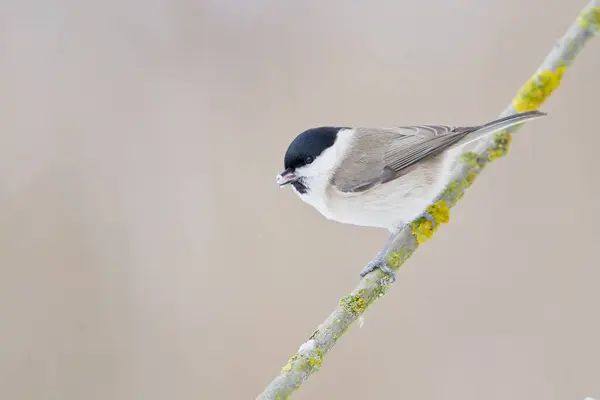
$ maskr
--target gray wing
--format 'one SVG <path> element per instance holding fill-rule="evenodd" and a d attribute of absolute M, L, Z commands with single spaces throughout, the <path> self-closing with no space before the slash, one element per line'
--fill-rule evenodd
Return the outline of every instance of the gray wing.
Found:
<path fill-rule="evenodd" d="M 345 159 L 332 177 L 332 183 L 340 190 L 344 192 L 360 192 L 395 179 L 409 172 L 422 161 L 430 157 L 437 155 L 460 140 L 477 127 L 454 127 L 443 125 L 416 125 L 385 129 L 377 129 L 357 128 L 354 142 Z"/>

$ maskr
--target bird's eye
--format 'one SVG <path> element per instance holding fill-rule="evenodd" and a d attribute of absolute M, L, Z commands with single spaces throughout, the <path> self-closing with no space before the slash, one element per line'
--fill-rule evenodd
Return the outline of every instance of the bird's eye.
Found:
<path fill-rule="evenodd" d="M 305 162 L 308 164 L 312 163 L 314 160 L 315 159 L 311 156 L 309 156 L 305 158 Z"/>

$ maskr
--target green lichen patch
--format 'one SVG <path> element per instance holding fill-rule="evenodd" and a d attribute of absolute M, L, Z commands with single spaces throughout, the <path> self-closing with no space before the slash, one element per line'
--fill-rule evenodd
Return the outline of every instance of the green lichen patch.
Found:
<path fill-rule="evenodd" d="M 597 32 L 600 28 L 600 6 L 595 8 L 591 8 L 586 10 L 580 14 L 577 20 L 579 25 L 584 28 L 592 28 Z"/>
<path fill-rule="evenodd" d="M 458 192 L 460 188 L 459 186 L 461 186 L 455 181 L 453 181 L 449 183 L 445 190 L 444 194 L 447 196 L 451 197 L 455 196 Z"/>
<path fill-rule="evenodd" d="M 320 368 L 322 365 L 322 360 L 318 358 L 314 357 L 310 357 L 308 361 L 311 368 Z"/>
<path fill-rule="evenodd" d="M 512 135 L 507 131 L 503 131 L 495 135 L 494 144 L 490 150 L 488 154 L 488 159 L 490 162 L 495 160 L 504 156 L 508 153 L 512 139 Z"/>
<path fill-rule="evenodd" d="M 392 269 L 392 270 L 397 271 L 410 256 L 409 252 L 408 252 L 403 248 L 397 251 L 393 251 L 388 254 L 386 260 L 386 265 Z"/>
<path fill-rule="evenodd" d="M 299 356 L 297 352 L 294 356 L 289 359 L 287 364 L 283 367 L 281 371 L 284 372 L 290 371 L 292 369 L 293 365 L 293 364 L 299 357 Z"/>
<path fill-rule="evenodd" d="M 292 369 L 292 365 L 289 361 L 282 369 L 281 372 L 286 372 L 291 370 Z"/>
<path fill-rule="evenodd" d="M 324 355 L 324 351 L 320 349 L 315 349 L 310 351 L 306 354 L 302 354 L 296 353 L 281 370 L 283 372 L 288 372 L 295 368 L 295 371 L 302 371 L 311 373 L 316 369 L 321 368 L 323 361 Z"/>
<path fill-rule="evenodd" d="M 565 65 L 561 65 L 554 70 L 545 70 L 538 72 L 523 85 L 513 100 L 513 107 L 519 112 L 537 110 L 541 104 L 545 101 L 560 84 L 562 78 L 564 73 L 567 69 Z"/>
<path fill-rule="evenodd" d="M 470 167 L 475 168 L 482 166 L 483 162 L 480 160 L 480 156 L 477 153 L 473 152 L 466 152 L 461 155 L 461 159 L 463 163 L 464 163 Z"/>
<path fill-rule="evenodd" d="M 461 184 L 461 181 L 453 181 L 448 184 L 443 194 L 446 200 L 450 207 L 454 206 L 462 196 L 464 193 L 464 188 L 467 186 Z"/>
<path fill-rule="evenodd" d="M 475 180 L 478 174 L 475 171 L 471 170 L 472 171 L 468 171 L 465 179 L 467 187 L 471 186 Z"/>
<path fill-rule="evenodd" d="M 357 317 L 363 313 L 368 306 L 367 302 L 363 296 L 359 293 L 354 295 L 350 294 L 345 296 L 340 300 L 340 304 L 345 311 L 355 317 Z"/>
<path fill-rule="evenodd" d="M 316 349 L 313 353 L 313 355 L 308 358 L 308 363 L 311 369 L 316 369 L 321 368 L 323 361 L 323 351 L 319 349 Z"/>

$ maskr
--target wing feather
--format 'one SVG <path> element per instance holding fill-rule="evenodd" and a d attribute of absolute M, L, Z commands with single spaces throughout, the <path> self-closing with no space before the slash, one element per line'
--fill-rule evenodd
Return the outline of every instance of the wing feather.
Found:
<path fill-rule="evenodd" d="M 332 183 L 340 190 L 344 192 L 361 192 L 383 183 L 396 179 L 410 171 L 415 164 L 427 158 L 437 155 L 460 140 L 475 128 L 457 128 L 445 125 L 415 125 L 386 129 L 377 129 L 357 128 L 355 141 L 351 150 L 332 178 Z"/>
<path fill-rule="evenodd" d="M 457 144 L 464 144 L 474 140 L 481 136 L 490 134 L 520 123 L 547 115 L 538 111 L 530 111 L 506 116 L 489 122 L 481 126 L 463 127 L 453 127 L 445 125 L 422 125 L 404 126 L 386 129 L 355 128 L 354 141 L 349 152 L 332 177 L 332 184 L 345 193 L 360 192 L 396 179 L 409 172 L 427 158 L 432 157 Z"/>

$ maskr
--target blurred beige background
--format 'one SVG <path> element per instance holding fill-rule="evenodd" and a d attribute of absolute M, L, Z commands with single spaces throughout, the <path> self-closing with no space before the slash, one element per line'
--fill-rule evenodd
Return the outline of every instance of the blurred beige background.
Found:
<path fill-rule="evenodd" d="M 466 1 L 281 2 L 273 0 L 109 0 L 92 2 L 4 0 L 0 18 L 0 399 L 253 399 L 346 292 L 355 286 L 360 270 L 386 240 L 386 232 L 329 222 L 275 182 L 287 145 L 302 129 L 325 124 L 377 126 L 419 123 L 474 124 L 496 117 L 572 22 L 585 1 Z M 544 109 L 550 116 L 527 126 L 516 136 L 510 156 L 489 167 L 452 214 L 452 221 L 409 261 L 392 291 L 367 313 L 363 327 L 354 326 L 325 361 L 323 369 L 295 394 L 294 399 L 579 399 L 600 395 L 598 200 L 598 111 L 600 38 L 588 45 Z"/>

